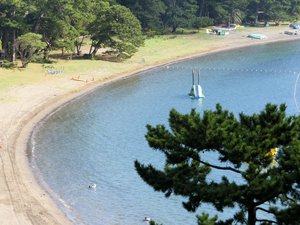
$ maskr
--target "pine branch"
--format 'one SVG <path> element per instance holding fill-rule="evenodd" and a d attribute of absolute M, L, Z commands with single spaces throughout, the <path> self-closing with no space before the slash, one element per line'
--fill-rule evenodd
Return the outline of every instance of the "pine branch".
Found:
<path fill-rule="evenodd" d="M 294 203 L 298 203 L 297 202 L 295 199 L 291 198 L 286 194 L 285 193 L 285 197 L 288 198 L 286 199 Z"/>
<path fill-rule="evenodd" d="M 213 165 L 211 164 L 198 159 L 199 162 L 204 164 L 205 165 L 216 169 L 225 170 L 229 170 L 240 174 L 242 173 L 241 171 L 231 167 L 225 167 Z"/>
<path fill-rule="evenodd" d="M 268 202 L 272 200 L 274 198 L 278 197 L 279 194 L 273 192 L 273 193 L 267 196 L 266 198 L 256 202 L 254 202 L 255 207 L 256 206 L 258 206 L 266 202 Z"/>
<path fill-rule="evenodd" d="M 267 213 L 274 214 L 272 212 L 268 210 L 261 207 L 256 207 L 256 210 L 260 210 L 265 212 Z"/>
<path fill-rule="evenodd" d="M 274 224 L 278 224 L 278 222 L 272 220 L 264 219 L 256 219 L 256 222 L 266 222 Z"/>

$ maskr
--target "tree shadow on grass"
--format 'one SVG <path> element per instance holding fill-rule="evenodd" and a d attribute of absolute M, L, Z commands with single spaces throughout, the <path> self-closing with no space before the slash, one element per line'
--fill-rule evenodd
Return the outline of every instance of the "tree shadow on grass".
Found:
<path fill-rule="evenodd" d="M 112 62 L 122 62 L 124 59 L 121 58 L 116 56 L 116 55 L 105 53 L 101 54 L 99 54 L 93 57 L 90 56 L 92 55 L 87 54 L 79 55 L 79 56 L 75 54 L 64 54 L 66 55 L 58 54 L 51 54 L 49 57 L 50 62 L 52 60 L 50 59 L 55 60 L 98 60 Z"/>

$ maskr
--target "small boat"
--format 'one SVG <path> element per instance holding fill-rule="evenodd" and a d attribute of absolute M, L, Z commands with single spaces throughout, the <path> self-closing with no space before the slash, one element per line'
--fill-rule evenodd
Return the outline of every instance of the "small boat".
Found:
<path fill-rule="evenodd" d="M 80 78 L 80 76 L 76 76 L 78 77 L 72 77 L 71 80 L 80 81 L 87 82 L 87 80 L 85 79 Z"/>
<path fill-rule="evenodd" d="M 260 34 L 251 34 L 246 37 L 248 37 L 254 39 L 265 39 L 268 37 L 266 35 Z"/>
<path fill-rule="evenodd" d="M 298 32 L 296 31 L 284 31 L 284 34 L 291 35 L 298 35 Z"/>
<path fill-rule="evenodd" d="M 194 76 L 195 76 L 194 71 L 193 69 L 192 74 L 192 87 L 190 91 L 189 96 L 194 99 L 204 98 L 206 96 L 204 96 L 202 88 L 200 84 L 200 71 L 199 69 L 198 76 L 198 83 L 196 87 Z"/>
<path fill-rule="evenodd" d="M 94 81 L 94 77 L 93 77 L 89 79 L 84 79 L 80 78 L 80 75 L 76 77 L 72 77 L 71 80 L 78 81 L 86 82 L 86 83 Z"/>

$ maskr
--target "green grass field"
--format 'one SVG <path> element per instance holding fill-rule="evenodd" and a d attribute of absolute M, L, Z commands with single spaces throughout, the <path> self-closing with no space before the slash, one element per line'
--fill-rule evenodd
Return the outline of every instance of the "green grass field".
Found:
<path fill-rule="evenodd" d="M 190 33 L 188 34 L 182 34 L 158 36 L 146 40 L 144 46 L 140 48 L 138 52 L 133 57 L 122 62 L 112 62 L 100 60 L 76 59 L 71 60 L 57 59 L 58 58 L 52 59 L 53 63 L 49 64 L 58 70 L 63 68 L 65 74 L 52 76 L 50 75 L 45 76 L 45 71 L 43 64 L 35 63 L 30 63 L 27 69 L 16 69 L 12 70 L 0 68 L 0 92 L 13 87 L 40 82 L 50 79 L 54 79 L 58 76 L 70 78 L 73 76 L 92 76 L 97 80 L 113 76 L 119 74 L 133 71 L 143 67 L 178 59 L 178 58 L 206 51 L 230 43 L 231 34 L 226 37 L 205 34 L 204 31 Z M 233 34 L 238 34 L 246 30 L 251 32 L 258 28 L 244 28 L 244 29 L 231 32 Z M 269 29 L 278 30 L 283 28 L 277 27 L 268 28 Z M 89 45 L 84 47 L 88 49 Z"/>

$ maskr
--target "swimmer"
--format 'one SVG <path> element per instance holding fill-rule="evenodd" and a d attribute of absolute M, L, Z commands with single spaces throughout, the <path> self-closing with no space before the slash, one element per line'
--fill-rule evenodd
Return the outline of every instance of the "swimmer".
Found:
<path fill-rule="evenodd" d="M 152 220 L 148 217 L 145 217 L 143 220 L 144 222 L 148 223 Z"/>
<path fill-rule="evenodd" d="M 96 184 L 91 184 L 87 187 L 89 187 L 89 189 L 96 189 Z"/>

